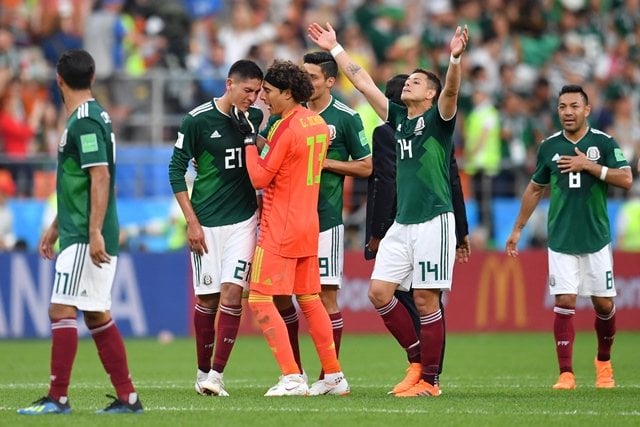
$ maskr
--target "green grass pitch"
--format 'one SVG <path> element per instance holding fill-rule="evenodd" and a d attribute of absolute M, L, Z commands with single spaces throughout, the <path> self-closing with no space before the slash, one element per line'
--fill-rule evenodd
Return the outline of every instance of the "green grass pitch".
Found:
<path fill-rule="evenodd" d="M 578 426 L 615 425 L 640 425 L 640 370 L 637 363 L 640 350 L 640 332 L 621 332 L 617 334 L 613 354 L 614 371 L 618 386 L 610 391 L 594 389 L 595 333 L 578 333 L 574 350 L 574 364 L 578 385 L 575 391 L 558 391 L 550 389 L 558 375 L 551 331 L 547 333 L 501 334 L 449 334 L 444 372 L 441 378 L 442 397 L 398 399 L 386 393 L 403 376 L 406 365 L 404 354 L 389 335 L 344 335 L 340 360 L 351 386 L 351 396 L 266 398 L 262 395 L 279 378 L 276 364 L 262 336 L 240 336 L 225 372 L 226 389 L 232 395 L 227 398 L 197 396 L 194 390 L 195 360 L 193 340 L 185 337 L 164 345 L 153 339 L 130 339 L 126 341 L 131 372 L 145 408 L 143 415 L 97 415 L 93 412 L 110 402 L 104 395 L 113 391 L 90 339 L 82 339 L 74 367 L 70 392 L 72 415 L 28 417 L 17 415 L 15 410 L 46 394 L 49 371 L 49 340 L 6 340 L 0 343 L 0 426 L 196 426 L 393 426 L 485 426 L 542 425 Z M 317 375 L 319 368 L 310 339 L 302 337 L 303 362 L 311 380 Z"/>

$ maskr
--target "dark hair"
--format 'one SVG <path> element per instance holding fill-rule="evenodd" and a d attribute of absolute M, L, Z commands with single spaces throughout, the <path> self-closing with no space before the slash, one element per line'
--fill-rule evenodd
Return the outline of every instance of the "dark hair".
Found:
<path fill-rule="evenodd" d="M 317 51 L 308 53 L 303 56 L 303 63 L 318 65 L 321 69 L 325 78 L 329 78 L 332 77 L 336 78 L 338 73 L 338 66 L 335 60 L 332 55 L 328 52 L 324 51 Z"/>
<path fill-rule="evenodd" d="M 228 78 L 232 78 L 235 77 L 241 80 L 247 80 L 254 79 L 263 80 L 263 73 L 259 66 L 253 61 L 249 60 L 242 59 L 237 61 L 232 64 L 229 70 L 228 74 Z"/>
<path fill-rule="evenodd" d="M 411 73 L 421 73 L 426 75 L 428 81 L 432 83 L 433 87 L 436 91 L 436 96 L 435 94 L 434 102 L 438 100 L 440 94 L 442 89 L 442 85 L 440 80 L 438 76 L 434 73 L 423 69 L 417 68 Z"/>
<path fill-rule="evenodd" d="M 559 97 L 567 93 L 579 93 L 582 97 L 585 103 L 585 105 L 589 105 L 589 102 L 588 97 L 586 93 L 581 86 L 577 85 L 566 85 L 561 88 L 561 89 L 558 96 Z"/>
<path fill-rule="evenodd" d="M 95 72 L 95 62 L 91 55 L 86 51 L 82 49 L 72 49 L 64 52 L 60 57 L 56 66 L 56 72 L 71 89 L 77 90 L 90 89 Z"/>
<path fill-rule="evenodd" d="M 264 79 L 267 82 L 282 91 L 289 89 L 294 100 L 298 103 L 302 103 L 309 100 L 313 92 L 313 87 L 310 76 L 302 67 L 297 65 L 290 61 L 279 60 L 275 60 L 273 64 L 268 69 Z"/>
<path fill-rule="evenodd" d="M 402 90 L 404 86 L 409 75 L 407 74 L 398 74 L 393 77 L 386 82 L 385 95 L 389 100 L 397 104 L 403 105 L 401 97 Z"/>

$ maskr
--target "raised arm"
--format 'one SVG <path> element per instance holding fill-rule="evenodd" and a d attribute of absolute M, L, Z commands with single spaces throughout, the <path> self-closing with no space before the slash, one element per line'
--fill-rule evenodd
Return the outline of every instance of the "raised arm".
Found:
<path fill-rule="evenodd" d="M 354 62 L 350 56 L 337 41 L 336 32 L 328 22 L 326 29 L 314 22 L 308 26 L 308 36 L 317 46 L 330 52 L 335 59 L 340 69 L 347 77 L 357 90 L 361 92 L 382 120 L 387 120 L 388 108 L 388 101 L 385 95 L 377 86 L 370 75 L 360 66 Z"/>
<path fill-rule="evenodd" d="M 467 46 L 469 36 L 466 24 L 463 28 L 458 26 L 454 35 L 450 43 L 451 56 L 443 88 L 438 100 L 438 107 L 443 119 L 448 120 L 452 118 L 456 113 L 457 109 L 457 104 L 461 81 L 461 66 L 460 62 L 462 54 Z"/>

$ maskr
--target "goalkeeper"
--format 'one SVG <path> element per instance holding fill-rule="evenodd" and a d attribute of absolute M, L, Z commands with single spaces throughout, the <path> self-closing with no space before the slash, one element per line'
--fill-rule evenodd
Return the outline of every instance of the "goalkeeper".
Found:
<path fill-rule="evenodd" d="M 236 339 L 241 319 L 241 298 L 247 282 L 256 241 L 257 217 L 257 198 L 246 169 L 244 144 L 253 142 L 255 138 L 253 128 L 257 129 L 263 118 L 262 110 L 252 107 L 261 89 L 263 73 L 253 61 L 239 60 L 232 65 L 228 73 L 224 95 L 196 107 L 185 115 L 178 133 L 169 167 L 169 181 L 187 222 L 187 243 L 191 253 L 192 275 L 195 298 L 193 317 L 197 357 L 196 392 L 202 395 L 229 396 L 224 388 L 223 373 Z M 184 176 L 192 158 L 197 165 L 197 173 L 190 198 Z M 217 328 L 213 325 L 218 311 Z"/>

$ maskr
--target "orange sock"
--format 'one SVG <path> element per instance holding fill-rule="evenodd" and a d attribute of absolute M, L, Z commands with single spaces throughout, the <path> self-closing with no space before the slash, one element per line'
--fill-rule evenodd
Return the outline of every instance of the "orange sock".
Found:
<path fill-rule="evenodd" d="M 309 295 L 301 295 L 297 298 L 300 306 L 309 326 L 309 331 L 317 351 L 323 371 L 327 374 L 337 373 L 341 371 L 340 365 L 336 355 L 335 345 L 333 338 L 333 332 L 329 316 L 320 299 L 318 294 L 311 294 Z"/>
<path fill-rule="evenodd" d="M 253 315 L 256 319 L 271 350 L 274 355 L 283 375 L 295 374 L 300 372 L 290 345 L 286 326 L 274 304 L 272 296 L 264 295 L 251 291 L 249 295 L 248 302 Z"/>

